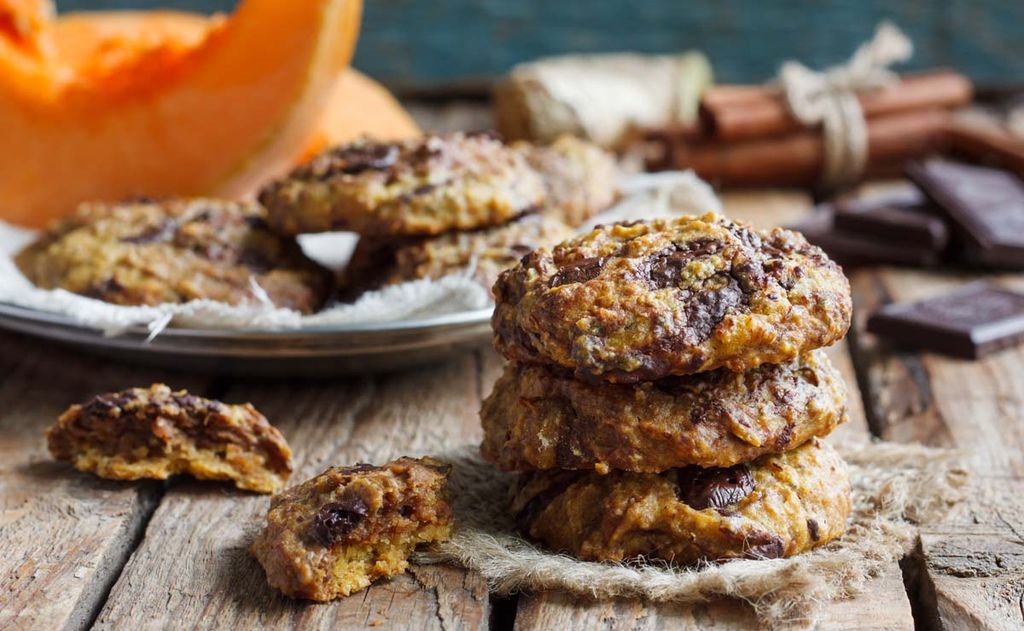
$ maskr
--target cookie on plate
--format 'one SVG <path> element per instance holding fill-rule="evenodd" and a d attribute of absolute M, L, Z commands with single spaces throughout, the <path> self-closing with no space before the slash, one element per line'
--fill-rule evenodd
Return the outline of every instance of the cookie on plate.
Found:
<path fill-rule="evenodd" d="M 844 463 L 835 451 L 815 438 L 794 450 L 728 468 L 689 467 L 652 474 L 612 471 L 605 475 L 594 472 L 548 471 L 521 474 L 512 502 L 513 512 L 524 534 L 552 548 L 589 561 L 620 561 L 634 558 L 659 559 L 683 565 L 736 558 L 774 558 L 791 556 L 829 542 L 843 534 L 851 507 L 850 486 Z"/>
<path fill-rule="evenodd" d="M 265 570 L 269 584 L 289 596 L 324 601 L 348 595 L 366 587 L 375 580 L 406 571 L 408 557 L 417 545 L 446 540 L 451 531 L 452 513 L 447 494 L 447 479 L 450 467 L 433 459 L 401 458 L 382 466 L 360 464 L 348 467 L 335 467 L 272 498 L 266 526 L 252 544 L 251 550 Z"/>
<path fill-rule="evenodd" d="M 342 292 L 348 298 L 363 291 L 412 280 L 427 278 L 436 279 L 456 273 L 470 274 L 474 279 L 489 290 L 494 285 L 500 272 L 513 266 L 524 256 L 537 247 L 554 245 L 573 236 L 573 230 L 559 219 L 548 215 L 534 214 L 501 226 L 471 231 L 459 231 L 428 238 L 389 239 L 361 238 L 342 276 Z"/>
<path fill-rule="evenodd" d="M 445 135 L 428 135 L 419 139 L 387 143 L 362 140 L 328 150 L 262 190 L 258 199 L 268 208 L 271 223 L 284 234 L 341 230 L 376 236 L 436 235 L 454 230 L 468 230 L 497 225 L 538 210 L 544 202 L 545 188 L 542 179 L 529 165 L 522 154 L 489 135 L 457 133 Z"/>
<path fill-rule="evenodd" d="M 263 210 L 258 204 L 207 199 L 180 199 L 161 201 L 139 201 L 116 204 L 84 203 L 73 215 L 58 221 L 36 241 L 18 255 L 16 261 L 22 272 L 37 286 L 48 289 L 61 289 L 121 305 L 152 305 L 206 299 L 233 304 L 255 303 L 267 297 L 276 306 L 310 313 L 321 306 L 330 290 L 331 274 L 306 256 L 293 238 L 279 236 L 268 228 Z"/>
<path fill-rule="evenodd" d="M 229 405 L 171 389 L 165 385 L 155 384 L 146 389 L 139 388 L 99 395 L 85 403 L 71 406 L 46 433 L 49 450 L 56 459 L 72 462 L 76 468 L 105 478 L 121 480 L 164 479 L 176 474 L 186 474 L 200 479 L 233 481 L 238 488 L 269 494 L 280 489 L 292 472 L 292 453 L 283 436 L 251 404 Z"/>
<path fill-rule="evenodd" d="M 593 383 L 574 379 L 565 370 L 510 362 L 481 409 L 484 438 L 481 449 L 484 458 L 504 470 L 559 469 L 616 469 L 640 472 L 656 472 L 684 466 L 727 467 L 768 454 L 792 450 L 815 436 L 824 437 L 846 419 L 846 390 L 841 376 L 821 349 L 783 365 L 766 364 L 744 373 L 722 370 L 635 384 Z"/>
<path fill-rule="evenodd" d="M 543 177 L 547 191 L 545 211 L 553 214 L 572 226 L 579 226 L 614 203 L 621 194 L 620 186 L 622 174 L 614 156 L 600 147 L 566 133 L 549 145 L 536 145 L 524 142 L 514 143 L 514 147 L 524 152 L 529 162 Z"/>
<path fill-rule="evenodd" d="M 576 377 L 630 383 L 725 368 L 742 372 L 766 363 L 784 363 L 841 338 L 849 328 L 852 305 L 849 284 L 840 267 L 797 233 L 781 229 L 757 231 L 745 224 L 712 214 L 606 225 L 553 248 L 539 248 L 500 276 L 494 288 L 496 307 L 492 321 L 497 349 L 509 359 L 526 363 L 555 365 L 575 371 Z"/>

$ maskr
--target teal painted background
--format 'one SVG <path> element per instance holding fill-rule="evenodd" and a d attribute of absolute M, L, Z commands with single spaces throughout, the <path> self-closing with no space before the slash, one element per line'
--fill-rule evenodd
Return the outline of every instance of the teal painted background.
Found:
<path fill-rule="evenodd" d="M 989 86 L 1024 85 L 1024 0 L 835 0 L 810 2 L 793 0 L 394 0 L 366 0 L 364 23 L 355 64 L 394 88 L 414 90 L 456 86 L 480 86 L 518 62 L 561 52 L 630 50 L 664 52 L 696 48 L 707 52 L 720 79 L 727 81 L 759 81 L 773 74 L 782 59 L 798 58 L 818 67 L 842 60 L 872 32 L 877 21 L 888 17 L 909 33 L 917 46 L 911 67 L 954 66 L 981 83 Z M 58 0 L 59 10 L 161 6 L 201 10 L 230 10 L 233 0 Z"/>

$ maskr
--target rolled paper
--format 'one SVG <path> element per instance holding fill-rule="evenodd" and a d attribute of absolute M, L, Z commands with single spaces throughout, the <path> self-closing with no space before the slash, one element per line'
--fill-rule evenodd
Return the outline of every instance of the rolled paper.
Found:
<path fill-rule="evenodd" d="M 682 55 L 660 56 L 632 54 L 573 55 L 548 58 L 516 66 L 507 78 L 495 87 L 494 98 L 497 129 L 506 138 L 548 143 L 563 133 L 575 134 L 607 148 L 622 149 L 637 128 L 692 127 L 696 121 L 700 95 L 711 82 L 711 67 L 701 53 L 691 52 Z"/>

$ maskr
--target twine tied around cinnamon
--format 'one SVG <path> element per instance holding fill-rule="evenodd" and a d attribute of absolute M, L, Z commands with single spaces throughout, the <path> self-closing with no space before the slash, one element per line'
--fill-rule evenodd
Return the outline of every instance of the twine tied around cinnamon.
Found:
<path fill-rule="evenodd" d="M 905 34 L 890 22 L 882 22 L 878 27 L 872 40 L 860 46 L 847 63 L 821 72 L 813 71 L 797 61 L 788 61 L 782 65 L 777 81 L 782 90 L 788 108 L 794 117 L 807 127 L 821 125 L 824 140 L 825 160 L 821 181 L 824 187 L 833 189 L 857 180 L 865 170 L 868 154 L 868 137 L 865 117 L 857 97 L 858 92 L 877 89 L 900 79 L 887 67 L 895 63 L 908 60 L 913 52 L 912 44 Z"/>

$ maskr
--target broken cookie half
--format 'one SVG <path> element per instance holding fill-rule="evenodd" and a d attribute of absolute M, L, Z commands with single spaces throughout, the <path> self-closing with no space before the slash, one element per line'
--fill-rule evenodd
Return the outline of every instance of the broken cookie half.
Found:
<path fill-rule="evenodd" d="M 117 480 L 164 479 L 176 474 L 188 474 L 200 479 L 233 481 L 237 488 L 269 494 L 280 489 L 292 472 L 292 453 L 283 436 L 251 404 L 231 405 L 193 395 L 183 390 L 174 392 L 167 385 L 155 384 L 147 388 L 137 388 L 99 395 L 85 403 L 71 406 L 46 433 L 49 449 L 55 458 L 72 462 L 77 469 Z"/>
<path fill-rule="evenodd" d="M 335 467 L 272 498 L 266 526 L 253 543 L 251 550 L 265 569 L 269 584 L 289 596 L 324 601 L 345 596 L 368 586 L 375 580 L 404 572 L 408 565 L 408 557 L 417 545 L 449 539 L 452 522 L 452 510 L 448 500 L 447 483 L 450 466 L 429 458 L 419 459 L 401 458 L 381 466 L 363 464 L 347 467 Z"/>

